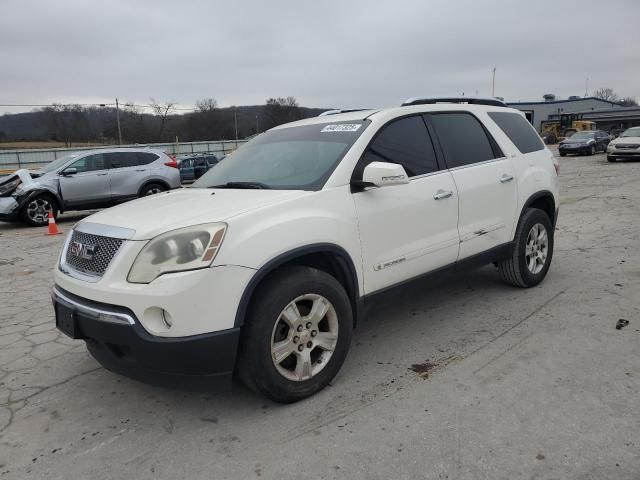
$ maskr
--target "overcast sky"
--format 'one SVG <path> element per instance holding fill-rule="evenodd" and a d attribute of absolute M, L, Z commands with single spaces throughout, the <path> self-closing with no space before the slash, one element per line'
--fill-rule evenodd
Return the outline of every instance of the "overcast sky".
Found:
<path fill-rule="evenodd" d="M 355 107 L 396 105 L 410 96 L 459 94 L 487 96 L 491 94 L 491 68 L 496 67 L 496 94 L 510 100 L 540 100 L 545 92 L 561 96 L 584 95 L 587 76 L 590 92 L 599 87 L 612 87 L 619 95 L 640 97 L 640 0 L 527 1 L 503 0 L 274 1 L 155 1 L 3 0 L 0 21 L 0 104 L 19 104 L 113 102 L 113 98 L 147 104 L 150 98 L 192 106 L 198 98 L 215 97 L 221 106 L 262 103 L 270 96 L 295 96 L 301 105 L 317 107 Z M 0 112 L 27 110 L 0 107 Z"/>

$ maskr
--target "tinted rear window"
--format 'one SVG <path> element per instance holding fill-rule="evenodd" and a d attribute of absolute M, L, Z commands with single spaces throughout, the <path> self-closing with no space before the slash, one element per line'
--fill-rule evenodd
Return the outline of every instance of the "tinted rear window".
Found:
<path fill-rule="evenodd" d="M 488 115 L 503 131 L 523 155 L 524 154 L 545 149 L 542 141 L 529 122 L 518 113 L 504 112 L 489 112 Z"/>

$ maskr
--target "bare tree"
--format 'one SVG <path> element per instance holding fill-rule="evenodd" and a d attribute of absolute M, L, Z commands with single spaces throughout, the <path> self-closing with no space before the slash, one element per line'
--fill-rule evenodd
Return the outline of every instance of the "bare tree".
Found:
<path fill-rule="evenodd" d="M 613 89 L 604 87 L 598 89 L 594 91 L 593 96 L 602 100 L 613 102 L 619 101 L 619 97 L 614 91 Z"/>
<path fill-rule="evenodd" d="M 215 110 L 218 108 L 218 104 L 216 100 L 212 98 L 204 98 L 206 99 L 196 100 L 196 107 L 199 112 L 210 112 Z"/>
<path fill-rule="evenodd" d="M 292 96 L 286 97 L 273 97 L 268 99 L 265 103 L 264 110 L 264 114 L 271 126 L 279 125 L 288 122 L 300 119 L 301 117 L 301 111 L 296 98 Z"/>
<path fill-rule="evenodd" d="M 160 118 L 160 124 L 157 136 L 157 141 L 160 142 L 164 131 L 167 120 L 168 115 L 175 110 L 176 102 L 165 102 L 164 104 L 160 104 L 154 100 L 156 99 L 151 98 L 151 108 L 155 115 Z"/>
<path fill-rule="evenodd" d="M 624 106 L 638 106 L 638 103 L 634 97 L 628 96 L 620 99 L 619 102 Z"/>
<path fill-rule="evenodd" d="M 59 141 L 64 141 L 66 147 L 70 147 L 73 140 L 84 139 L 88 136 L 86 115 L 81 106 L 77 105 L 61 105 L 56 104 L 42 109 L 45 113 L 49 127 L 53 132 L 54 138 Z"/>

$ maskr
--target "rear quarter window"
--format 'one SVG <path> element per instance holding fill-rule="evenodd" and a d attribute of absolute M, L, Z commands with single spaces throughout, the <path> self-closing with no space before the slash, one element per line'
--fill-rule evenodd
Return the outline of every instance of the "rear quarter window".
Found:
<path fill-rule="evenodd" d="M 530 123 L 524 117 L 517 113 L 507 112 L 488 112 L 489 116 L 507 136 L 511 140 L 521 153 L 525 154 L 545 149 L 544 144 Z"/>

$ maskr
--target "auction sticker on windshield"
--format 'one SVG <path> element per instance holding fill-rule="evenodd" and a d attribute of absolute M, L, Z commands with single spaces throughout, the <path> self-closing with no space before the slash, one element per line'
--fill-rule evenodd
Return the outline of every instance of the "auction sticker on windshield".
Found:
<path fill-rule="evenodd" d="M 358 130 L 361 126 L 361 124 L 332 124 L 330 125 L 326 125 L 321 131 L 321 133 L 332 132 L 354 132 Z"/>

